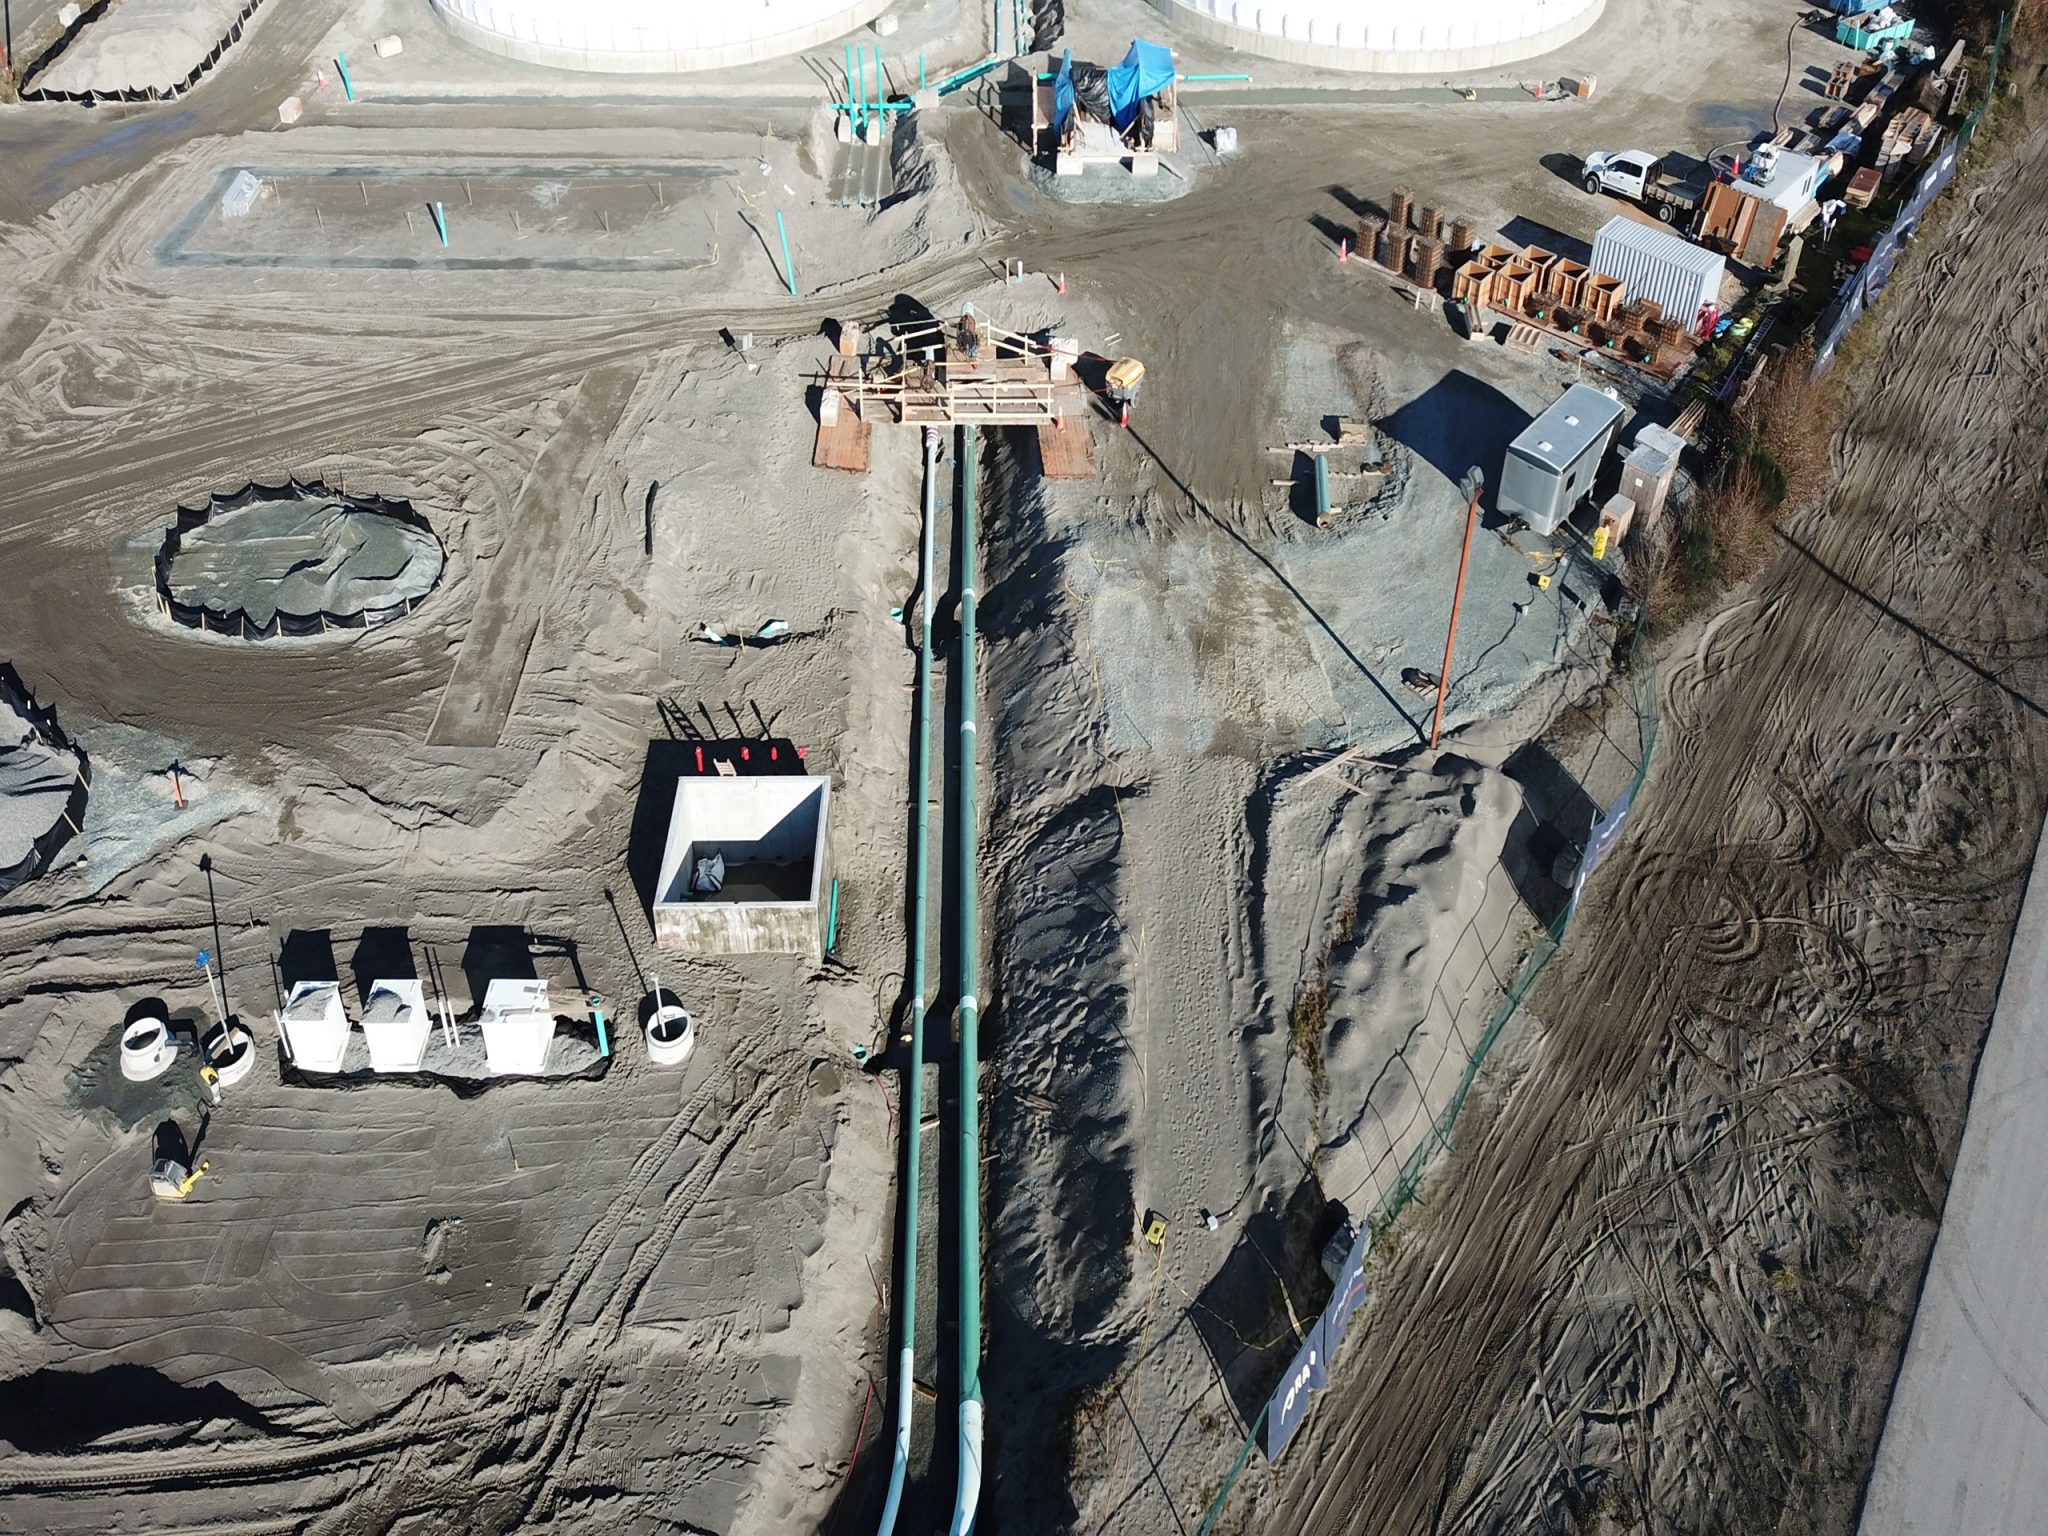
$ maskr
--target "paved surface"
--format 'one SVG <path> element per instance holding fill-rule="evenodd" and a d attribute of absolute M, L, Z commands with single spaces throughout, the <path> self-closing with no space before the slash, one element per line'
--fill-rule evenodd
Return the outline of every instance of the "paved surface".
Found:
<path fill-rule="evenodd" d="M 2048 1160 L 2048 865 L 2038 854 L 1971 1098 L 1970 1113 L 1932 1261 L 1866 1499 L 1861 1531 L 1867 1536 L 1944 1532 L 2030 1532 L 2048 1528 L 2048 1217 L 2041 1198 L 2040 1170 Z"/>

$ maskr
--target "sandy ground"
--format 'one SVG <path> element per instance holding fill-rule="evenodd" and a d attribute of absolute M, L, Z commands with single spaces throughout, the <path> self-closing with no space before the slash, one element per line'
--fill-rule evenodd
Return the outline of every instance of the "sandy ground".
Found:
<path fill-rule="evenodd" d="M 1618 867 L 1595 887 L 1574 943 L 1531 1000 L 1540 1022 L 1491 1080 L 1487 1118 L 1462 1146 L 1384 1280 L 1324 1409 L 1291 1454 L 1268 1517 L 1281 1529 L 1341 1531 L 1371 1507 L 1394 1529 L 1487 1530 L 1537 1520 L 1547 1529 L 1852 1529 L 1962 1131 L 1972 1075 L 2042 822 L 2043 683 L 2037 620 L 2046 546 L 2028 509 L 2040 388 L 2042 255 L 2011 261 L 2027 209 L 2048 182 L 2048 141 L 2038 132 L 1942 222 L 1886 305 L 1866 376 L 1887 380 L 1850 413 L 1833 494 L 1786 529 L 1784 553 L 1748 596 L 1681 641 L 1667 681 L 1665 744 Z M 2002 1530 L 1996 1485 L 1961 1526 Z M 1949 485 L 1954 516 L 1928 520 L 1920 486 Z M 1952 1466 L 1925 1496 L 1949 1519 Z M 2011 322 L 1995 335 L 1975 324 L 1988 302 Z"/>
<path fill-rule="evenodd" d="M 2048 1504 L 2038 1451 L 2042 1381 L 2039 1203 L 2036 1197 L 2042 1120 L 2036 1088 L 2042 1077 L 2044 964 L 2043 923 L 2048 920 L 2048 864 L 2038 853 L 1970 1100 L 1970 1111 L 1925 1283 L 1858 1528 L 1872 1535 L 1956 1529 L 2023 1530 L 2036 1523 Z"/>
<path fill-rule="evenodd" d="M 1569 104 L 1363 91 L 1273 72 L 1189 108 L 1241 127 L 1237 159 L 1184 152 L 1185 195 L 1140 210 L 1038 191 L 985 91 L 898 137 L 888 206 L 844 208 L 818 73 L 801 59 L 669 93 L 650 81 L 581 82 L 484 59 L 433 35 L 421 0 L 308 0 L 270 13 L 219 73 L 173 109 L 8 116 L 21 155 L 0 186 L 0 398 L 15 453 L 0 495 L 1 646 L 94 755 L 95 793 L 80 858 L 0 911 L 0 1070 L 19 1110 L 0 1128 L 5 1370 L 59 1405 L 125 1384 L 134 1414 L 1 1423 L 0 1522 L 60 1531 L 181 1518 L 192 1443 L 223 1471 L 202 1518 L 326 1529 L 784 1529 L 863 1523 L 879 1464 L 896 1081 L 854 1070 L 901 1000 L 910 656 L 892 610 L 911 595 L 918 491 L 915 434 L 880 430 L 865 481 L 812 470 L 805 393 L 827 315 L 874 319 L 909 298 L 1147 358 L 1150 382 L 1129 434 L 1097 423 L 1098 484 L 1042 483 L 1016 443 L 985 449 L 990 1363 L 995 1488 L 1065 1487 L 1065 1496 L 1001 1501 L 1000 1529 L 1163 1530 L 1199 1518 L 1316 1289 L 1323 1192 L 1367 1206 L 1425 1125 L 1498 983 L 1560 899 L 1551 864 L 1630 767 L 1634 743 L 1602 732 L 1606 574 L 1496 537 L 1477 544 L 1442 756 L 1416 752 L 1423 708 L 1398 674 L 1439 664 L 1466 465 L 1484 465 L 1574 369 L 1466 342 L 1367 270 L 1331 259 L 1331 234 L 1400 182 L 1519 240 L 1586 241 L 1611 210 L 1558 172 L 1590 147 L 1712 143 L 1768 124 L 1787 24 L 1776 0 L 1615 1 L 1596 33 L 1603 95 Z M 211 1172 L 184 1206 L 154 1206 L 142 1183 L 157 1122 L 198 1123 L 192 1088 L 104 1093 L 113 1033 L 141 995 L 204 1013 L 191 952 L 225 952 L 230 1000 L 270 1043 L 271 961 L 295 935 L 325 935 L 339 959 L 383 924 L 452 960 L 486 927 L 514 929 L 563 993 L 600 990 L 629 1018 L 650 990 L 645 870 L 692 736 L 799 744 L 835 780 L 833 850 L 844 898 L 836 962 L 662 960 L 660 979 L 694 1010 L 702 1043 L 680 1075 L 650 1068 L 630 1032 L 605 1079 L 490 1089 L 293 1086 L 266 1064 L 207 1123 Z M 447 545 L 443 586 L 418 614 L 341 641 L 242 648 L 156 621 L 147 564 L 177 503 L 289 473 L 412 501 Z M 1325 531 L 1302 518 L 1292 444 L 1348 413 L 1376 421 L 1391 474 Z M 391 29 L 409 37 L 400 59 L 361 65 L 355 108 L 314 87 L 323 59 Z M 1077 52 L 1168 30 L 1158 14 L 1121 0 L 1076 20 Z M 699 621 L 745 627 L 787 619 L 789 643 L 735 654 L 688 640 Z M 951 1469 L 921 1404 L 917 1508 L 949 1504 Z M 1298 996 L 1328 993 L 1320 1082 L 1288 1039 Z M 245 167 L 273 188 L 247 220 L 221 221 L 218 194 Z M 934 6 L 930 51 L 976 57 L 975 21 Z M 788 224 L 802 297 L 787 297 L 774 214 Z M 1133 1241 L 1147 1207 L 1172 1224 L 1158 1255 Z M 277 130 L 274 102 L 297 90 L 309 121 Z M 1674 81 L 1668 62 L 1713 36 L 1703 66 Z M 183 810 L 171 800 L 170 763 L 198 770 Z M 1003 255 L 1026 260 L 1023 287 L 993 280 Z M 938 1296 L 923 1359 L 947 1337 Z"/>
<path fill-rule="evenodd" d="M 242 11 L 245 0 L 120 0 L 100 20 L 82 27 L 60 56 L 35 79 L 36 86 L 68 91 L 118 91 L 180 84 L 224 39 Z M 260 24 L 264 8 L 260 6 L 248 26 Z"/>

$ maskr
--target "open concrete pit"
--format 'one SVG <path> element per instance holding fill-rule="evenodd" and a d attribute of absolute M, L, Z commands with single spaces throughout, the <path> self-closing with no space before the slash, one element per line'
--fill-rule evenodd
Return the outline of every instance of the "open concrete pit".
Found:
<path fill-rule="evenodd" d="M 1773 0 L 1615 0 L 1567 53 L 1424 84 L 1243 57 L 1133 0 L 1034 8 L 1086 60 L 1166 41 L 1184 81 L 1181 145 L 1151 178 L 1106 165 L 1060 183 L 1030 168 L 1005 68 L 912 101 L 1009 45 L 1010 17 L 944 0 L 796 57 L 675 79 L 544 70 L 449 36 L 426 0 L 272 1 L 201 86 L 174 102 L 86 110 L 25 103 L 0 176 L 0 596 L 8 657 L 62 715 L 63 740 L 0 719 L 1 858 L 42 863 L 0 902 L 0 1383 L 46 1406 L 0 1417 L 0 1528 L 861 1531 L 876 1526 L 905 1422 L 901 1530 L 945 1528 L 957 1496 L 962 1369 L 982 1383 L 980 1530 L 1127 1536 L 1245 1532 L 1648 1524 L 1690 1530 L 1796 1508 L 1801 1529 L 1847 1530 L 1946 1174 L 1946 1145 L 2039 813 L 2038 531 L 2012 527 L 2037 316 L 1986 272 L 2034 274 L 2035 171 L 2012 172 L 1935 238 L 1975 321 L 1914 328 L 1948 297 L 1910 252 L 1870 334 L 1886 369 L 1840 459 L 1844 516 L 1793 508 L 1779 565 L 1660 652 L 1637 644 L 1658 529 L 1593 554 L 1591 513 L 1540 539 L 1493 504 L 1506 444 L 1574 381 L 1615 389 L 1632 435 L 1704 394 L 1547 332 L 1525 348 L 1340 245 L 1401 186 L 1494 241 L 1577 256 L 1620 205 L 1579 186 L 1588 150 L 1740 143 L 1816 111 L 1845 49 Z M 1044 420 L 896 420 L 893 368 L 971 312 Z M 1324 1306 L 1344 1215 L 1374 1243 L 1366 1300 L 1289 1450 L 1232 1467 Z M 1475 1078 L 1468 1065 L 1649 743 L 1632 701 L 1664 662 L 1659 755 L 1556 963 Z M 894 107 L 877 144 L 838 132 L 880 49 Z M 910 1126 L 922 1135 L 916 1306 L 897 1258 Z M 1917 515 L 1886 445 L 1934 454 L 1952 515 Z M 834 460 L 820 402 L 854 375 L 876 384 Z M 983 1237 L 979 1327 L 963 1328 L 962 1219 Z M 209 1172 L 182 1195 L 150 1192 L 160 1142 Z M 1126 424 L 1106 388 L 1120 359 L 1146 369 Z M 1076 380 L 1036 374 L 1050 337 L 1075 339 Z M 1468 468 L 1487 476 L 1465 559 Z M 241 1034 L 203 1081 L 223 1012 Z M 1713 469 L 1690 449 L 1673 502 Z M 927 597 L 932 695 L 917 704 Z M 959 665 L 971 590 L 979 660 Z"/>

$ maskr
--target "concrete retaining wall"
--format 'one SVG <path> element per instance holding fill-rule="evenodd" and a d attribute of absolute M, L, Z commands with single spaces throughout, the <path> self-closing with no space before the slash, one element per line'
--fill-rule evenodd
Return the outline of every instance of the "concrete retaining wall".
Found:
<path fill-rule="evenodd" d="M 1490 67 L 1534 57 L 1563 46 L 1587 31 L 1604 11 L 1606 0 L 1150 0 L 1153 5 L 1187 31 L 1244 52 L 1294 63 L 1353 72 L 1445 74 Z"/>

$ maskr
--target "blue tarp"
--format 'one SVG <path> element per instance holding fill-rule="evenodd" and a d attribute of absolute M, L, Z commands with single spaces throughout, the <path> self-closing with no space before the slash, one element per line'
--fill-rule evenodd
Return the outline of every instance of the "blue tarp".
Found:
<path fill-rule="evenodd" d="M 1857 16 L 1880 8 L 1888 0 L 1829 0 L 1829 7 L 1836 15 Z"/>
<path fill-rule="evenodd" d="M 1075 96 L 1071 70 L 1072 63 L 1071 48 L 1064 52 L 1055 80 L 1055 96 L 1054 125 L 1056 134 L 1064 137 L 1075 108 Z"/>
<path fill-rule="evenodd" d="M 1174 82 L 1175 70 L 1170 50 L 1163 46 L 1134 39 L 1122 63 L 1107 71 L 1107 88 L 1114 115 L 1115 126 L 1121 131 L 1129 126 L 1141 101 L 1164 90 Z"/>

